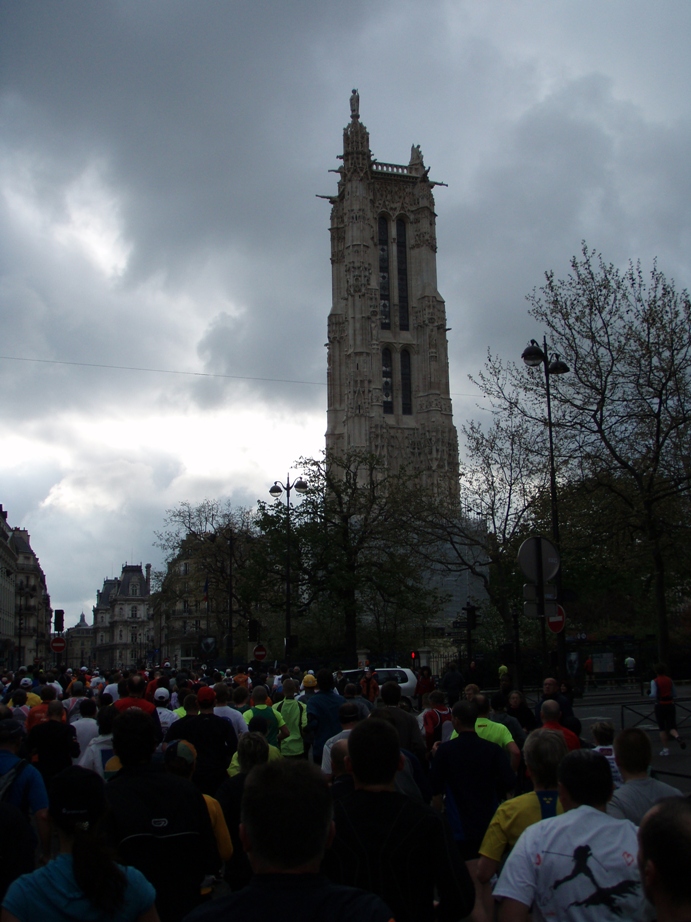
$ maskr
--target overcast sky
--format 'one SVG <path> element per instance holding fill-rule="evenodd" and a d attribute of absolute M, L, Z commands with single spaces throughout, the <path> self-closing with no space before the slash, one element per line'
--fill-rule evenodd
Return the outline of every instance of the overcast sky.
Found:
<path fill-rule="evenodd" d="M 104 577 L 118 575 L 124 561 L 161 564 L 152 542 L 168 507 L 226 495 L 239 505 L 253 505 L 300 455 L 318 456 L 325 438 L 326 322 L 330 306 L 329 204 L 315 195 L 333 193 L 351 89 L 357 86 L 374 157 L 385 162 L 408 163 L 411 144 L 420 144 L 437 188 L 438 282 L 448 313 L 451 380 L 456 426 L 479 413 L 468 375 L 480 369 L 488 347 L 504 358 L 518 358 L 528 339 L 543 335 L 528 318 L 525 297 L 550 268 L 563 277 L 583 238 L 615 264 L 639 258 L 647 268 L 654 258 L 681 288 L 691 285 L 691 55 L 691 4 L 686 0 L 427 1 L 315 0 L 117 0 L 1 0 L 0 29 L 0 499 L 13 526 L 26 526 L 46 574 L 53 606 L 65 609 L 68 626 L 90 610 Z"/>

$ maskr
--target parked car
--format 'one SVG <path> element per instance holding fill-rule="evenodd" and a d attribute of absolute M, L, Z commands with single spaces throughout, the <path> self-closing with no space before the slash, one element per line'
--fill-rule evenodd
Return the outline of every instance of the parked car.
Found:
<path fill-rule="evenodd" d="M 415 703 L 415 691 L 417 684 L 417 678 L 411 669 L 398 666 L 391 667 L 371 667 L 380 688 L 386 681 L 397 681 L 401 689 L 402 697 L 406 699 L 412 708 Z M 344 670 L 343 675 L 348 683 L 358 684 L 364 676 L 364 669 Z"/>

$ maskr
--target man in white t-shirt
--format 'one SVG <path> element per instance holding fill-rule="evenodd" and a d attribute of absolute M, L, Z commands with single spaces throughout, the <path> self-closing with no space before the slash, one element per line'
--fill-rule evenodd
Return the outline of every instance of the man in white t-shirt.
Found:
<path fill-rule="evenodd" d="M 557 919 L 561 922 L 607 922 L 624 919 L 634 922 L 645 918 L 645 904 L 636 859 L 638 847 L 636 826 L 627 820 L 616 820 L 606 814 L 606 807 L 613 790 L 611 771 L 605 757 L 590 750 L 576 750 L 568 754 L 560 765 L 558 790 L 565 814 L 537 822 L 523 832 L 506 862 L 493 895 L 502 900 L 499 912 L 499 922 L 524 922 L 530 918 L 531 908 L 534 922 Z"/>
<path fill-rule="evenodd" d="M 166 689 L 162 687 L 153 692 L 154 702 L 164 737 L 169 728 L 175 721 L 179 719 L 179 715 L 169 709 L 170 692 Z M 159 744 L 159 751 L 163 744 Z"/>

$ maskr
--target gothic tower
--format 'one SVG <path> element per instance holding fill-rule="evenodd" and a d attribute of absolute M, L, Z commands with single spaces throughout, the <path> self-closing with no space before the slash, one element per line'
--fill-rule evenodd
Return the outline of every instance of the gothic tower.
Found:
<path fill-rule="evenodd" d="M 337 456 L 360 450 L 376 454 L 394 472 L 403 466 L 417 473 L 424 484 L 454 499 L 459 495 L 458 437 L 453 421 L 449 386 L 447 333 L 445 305 L 437 290 L 435 216 L 432 188 L 419 146 L 413 146 L 408 165 L 381 163 L 371 157 L 368 132 L 359 117 L 359 95 L 355 89 L 351 97 L 351 119 L 344 131 L 343 162 L 339 169 L 338 194 L 327 197 L 332 204 L 331 221 L 332 306 L 328 321 L 328 398 L 326 451 Z"/>

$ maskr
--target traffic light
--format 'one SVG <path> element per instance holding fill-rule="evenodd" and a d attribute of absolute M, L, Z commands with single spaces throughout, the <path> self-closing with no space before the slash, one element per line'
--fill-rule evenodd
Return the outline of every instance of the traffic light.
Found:
<path fill-rule="evenodd" d="M 417 666 L 419 659 L 419 653 L 416 651 L 411 651 L 410 655 L 413 666 Z"/>
<path fill-rule="evenodd" d="M 64 630 L 64 610 L 56 609 L 54 612 L 54 629 L 56 633 L 62 633 Z"/>
<path fill-rule="evenodd" d="M 466 612 L 467 621 L 467 625 L 469 630 L 475 630 L 477 627 L 477 607 L 469 603 L 467 605 L 462 607 L 462 611 Z"/>
<path fill-rule="evenodd" d="M 248 641 L 255 643 L 259 641 L 260 637 L 259 635 L 260 631 L 260 622 L 256 619 L 250 619 L 248 622 Z"/>

